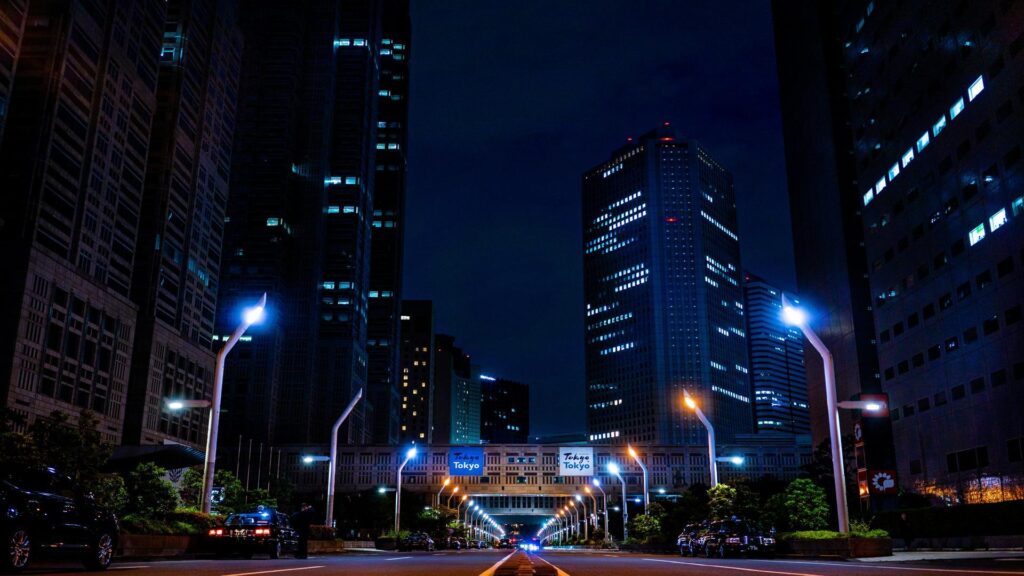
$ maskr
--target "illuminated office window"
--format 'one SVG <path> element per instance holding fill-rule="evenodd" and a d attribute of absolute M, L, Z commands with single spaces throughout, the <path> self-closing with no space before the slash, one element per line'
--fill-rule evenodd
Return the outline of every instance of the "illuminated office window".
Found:
<path fill-rule="evenodd" d="M 941 131 L 946 127 L 947 123 L 946 117 L 944 114 L 933 126 L 932 132 L 933 136 L 938 136 Z"/>
<path fill-rule="evenodd" d="M 1004 207 L 989 217 L 989 230 L 993 232 L 1004 225 L 1008 221 L 1007 214 Z"/>
<path fill-rule="evenodd" d="M 909 148 L 902 157 L 902 166 L 905 168 L 914 158 L 914 148 Z"/>
<path fill-rule="evenodd" d="M 950 120 L 954 119 L 964 110 L 965 106 L 964 100 L 961 96 L 954 104 L 950 109 Z"/>
<path fill-rule="evenodd" d="M 969 232 L 969 240 L 971 247 L 984 239 L 985 235 L 985 230 L 984 223 L 977 226 Z"/>
<path fill-rule="evenodd" d="M 984 89 L 983 77 L 979 76 L 971 85 L 968 90 L 968 95 L 969 101 L 973 101 Z"/>
<path fill-rule="evenodd" d="M 926 131 L 917 141 L 916 146 L 919 153 L 930 143 L 930 139 L 929 132 Z"/>

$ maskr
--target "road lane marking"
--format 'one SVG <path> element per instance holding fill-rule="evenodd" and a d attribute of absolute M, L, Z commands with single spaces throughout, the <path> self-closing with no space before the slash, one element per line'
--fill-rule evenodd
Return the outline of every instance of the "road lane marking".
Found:
<path fill-rule="evenodd" d="M 387 558 L 384 560 L 388 561 L 401 560 L 414 558 L 411 556 L 405 556 L 403 557 L 397 557 Z"/>
<path fill-rule="evenodd" d="M 107 569 L 112 570 L 120 570 L 141 569 L 146 569 L 151 567 L 149 566 L 112 566 Z"/>
<path fill-rule="evenodd" d="M 251 576 L 265 574 L 280 573 L 294 571 L 301 571 L 322 568 L 326 567 L 323 565 L 318 565 L 316 566 L 310 566 L 290 568 L 262 571 L 240 573 L 226 574 L 222 576 Z"/>
<path fill-rule="evenodd" d="M 694 562 L 668 560 L 644 558 L 645 561 L 675 564 L 681 565 L 696 566 L 708 568 L 716 568 L 726 570 L 732 570 L 757 573 L 766 574 L 773 574 L 785 576 L 825 576 L 817 574 L 766 570 L 762 569 L 746 568 L 734 566 Z"/>
<path fill-rule="evenodd" d="M 489 568 L 480 574 L 479 576 L 493 576 L 498 567 L 507 560 L 514 555 L 518 551 L 514 550 L 513 551 L 497 562 Z"/>
<path fill-rule="evenodd" d="M 533 558 L 539 559 L 550 566 L 556 570 L 558 576 L 569 576 L 569 574 L 559 568 L 545 559 L 538 556 L 534 556 Z"/>
<path fill-rule="evenodd" d="M 911 567 L 904 567 L 880 565 L 876 562 L 868 563 L 859 563 L 839 562 L 835 563 L 806 561 L 780 560 L 773 560 L 772 562 L 788 564 L 799 564 L 818 565 L 840 567 L 847 567 L 851 568 L 856 566 L 865 569 L 869 567 L 873 569 L 907 571 L 970 574 L 1011 575 L 1021 576 L 1023 572 L 1017 571 L 1002 571 L 967 569 L 939 568 Z"/>

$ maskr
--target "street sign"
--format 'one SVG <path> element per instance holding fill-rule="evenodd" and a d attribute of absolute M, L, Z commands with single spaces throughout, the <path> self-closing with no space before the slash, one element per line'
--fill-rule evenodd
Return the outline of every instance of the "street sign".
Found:
<path fill-rule="evenodd" d="M 593 451 L 593 447 L 563 447 L 559 449 L 559 461 L 560 469 L 559 474 L 562 476 L 591 476 L 595 475 L 595 471 Z"/>
<path fill-rule="evenodd" d="M 896 472 L 893 470 L 868 470 L 868 487 L 871 494 L 896 494 L 898 491 L 896 480 Z"/>
<path fill-rule="evenodd" d="M 854 424 L 854 437 L 856 442 L 863 442 L 863 431 L 861 423 L 859 421 Z"/>
<path fill-rule="evenodd" d="M 448 460 L 449 476 L 482 476 L 484 467 L 484 452 L 482 447 L 452 447 L 448 453 Z"/>

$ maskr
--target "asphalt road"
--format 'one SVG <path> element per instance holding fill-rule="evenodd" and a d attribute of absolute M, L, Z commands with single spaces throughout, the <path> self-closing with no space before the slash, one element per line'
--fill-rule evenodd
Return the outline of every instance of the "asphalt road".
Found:
<path fill-rule="evenodd" d="M 636 576 L 698 575 L 703 576 L 864 576 L 872 575 L 911 576 L 1024 575 L 1024 562 L 992 560 L 965 562 L 929 563 L 925 562 L 875 563 L 812 561 L 777 559 L 698 559 L 664 555 L 650 555 L 607 552 L 577 552 L 545 551 L 530 555 L 503 550 L 455 551 L 396 553 L 355 553 L 312 557 L 306 560 L 287 559 L 271 560 L 266 558 L 143 562 L 117 562 L 110 569 L 112 574 L 147 576 L 179 575 L 194 576 L 322 576 L 330 574 L 386 576 L 527 576 L 608 576 L 613 575 Z M 72 564 L 45 563 L 34 567 L 25 573 L 50 575 L 81 574 L 86 572 Z"/>

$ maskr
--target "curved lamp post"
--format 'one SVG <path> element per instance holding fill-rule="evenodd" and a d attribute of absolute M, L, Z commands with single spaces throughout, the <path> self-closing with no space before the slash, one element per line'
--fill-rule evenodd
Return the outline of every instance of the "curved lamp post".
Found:
<path fill-rule="evenodd" d="M 414 446 L 406 451 L 404 459 L 397 471 L 397 477 L 396 486 L 397 484 L 395 503 L 395 528 L 394 528 L 396 535 L 400 532 L 400 512 L 402 472 L 405 467 L 417 454 L 417 449 Z"/>
<path fill-rule="evenodd" d="M 705 427 L 707 431 L 710 472 L 711 487 L 717 486 L 718 482 L 718 476 L 716 451 L 715 432 L 711 423 L 707 418 L 694 399 L 690 395 L 688 390 L 684 389 L 684 403 L 686 407 L 694 411 L 699 419 Z"/>
<path fill-rule="evenodd" d="M 249 327 L 261 321 L 264 316 L 267 296 L 265 292 L 261 297 L 256 306 L 247 309 L 243 312 L 242 320 L 217 354 L 215 366 L 214 381 L 209 419 L 204 466 L 203 483 L 203 490 L 201 496 L 201 508 L 203 512 L 209 514 L 211 509 L 211 496 L 216 468 L 216 451 L 218 440 L 219 424 L 223 382 L 224 368 L 226 357 Z"/>
<path fill-rule="evenodd" d="M 622 489 L 622 494 L 623 538 L 624 541 L 628 539 L 628 507 L 626 489 L 626 483 L 621 475 L 619 466 L 613 462 L 608 462 L 607 467 L 608 471 L 620 481 Z"/>
<path fill-rule="evenodd" d="M 608 519 L 607 498 L 599 479 L 593 477 L 592 484 L 601 492 L 602 498 L 602 507 L 604 519 L 604 525 L 605 539 L 607 542 L 610 538 L 608 523 Z"/>
<path fill-rule="evenodd" d="M 328 473 L 326 524 L 328 526 L 333 527 L 333 517 L 335 497 L 335 489 L 337 469 L 337 452 L 338 434 L 341 426 L 363 395 L 363 390 L 361 387 L 356 394 L 333 425 L 331 435 L 330 463 Z"/>
<path fill-rule="evenodd" d="M 629 455 L 635 460 L 642 470 L 644 503 L 644 513 L 647 514 L 649 506 L 648 470 L 637 451 L 630 445 L 627 445 Z"/>

